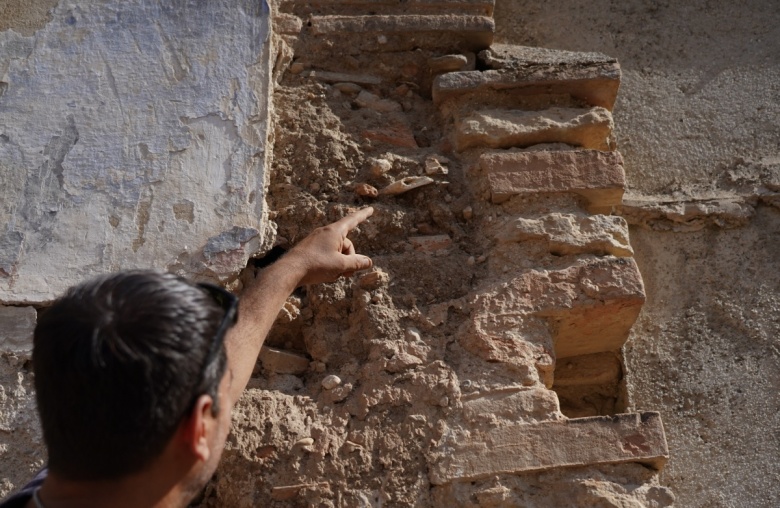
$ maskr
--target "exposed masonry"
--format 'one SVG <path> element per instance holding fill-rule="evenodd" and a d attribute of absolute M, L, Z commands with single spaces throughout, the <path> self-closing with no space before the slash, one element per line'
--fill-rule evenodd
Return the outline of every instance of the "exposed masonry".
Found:
<path fill-rule="evenodd" d="M 625 180 L 622 158 L 616 150 L 611 111 L 619 87 L 620 65 L 608 56 L 501 45 L 492 46 L 492 2 L 483 0 L 325 0 L 308 2 L 283 0 L 274 16 L 278 48 L 275 101 L 277 129 L 269 199 L 282 247 L 302 236 L 309 228 L 369 203 L 377 209 L 374 217 L 355 232 L 355 244 L 376 260 L 373 272 L 291 297 L 261 356 L 257 377 L 237 410 L 236 437 L 214 484 L 214 497 L 228 504 L 249 498 L 286 505 L 362 506 L 558 506 L 561 492 L 570 492 L 567 502 L 578 506 L 609 498 L 644 506 L 670 506 L 673 498 L 654 476 L 669 456 L 658 413 L 620 414 L 625 406 L 621 349 L 646 297 L 629 242 L 627 221 L 614 214 L 622 205 Z M 594 488 L 577 490 L 586 477 Z"/>

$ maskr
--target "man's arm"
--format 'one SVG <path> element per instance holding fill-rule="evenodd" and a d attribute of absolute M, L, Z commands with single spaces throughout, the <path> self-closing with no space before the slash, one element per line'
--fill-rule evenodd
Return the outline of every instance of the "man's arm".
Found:
<path fill-rule="evenodd" d="M 226 339 L 228 365 L 233 377 L 230 391 L 231 405 L 237 401 L 249 380 L 263 343 L 283 304 L 297 286 L 333 281 L 344 275 L 349 275 L 356 271 L 370 268 L 373 262 L 366 256 L 356 254 L 352 243 L 346 235 L 372 214 L 374 209 L 368 207 L 327 226 L 315 230 L 276 262 L 262 270 L 255 281 L 242 292 L 239 310 L 239 321 L 230 331 Z"/>

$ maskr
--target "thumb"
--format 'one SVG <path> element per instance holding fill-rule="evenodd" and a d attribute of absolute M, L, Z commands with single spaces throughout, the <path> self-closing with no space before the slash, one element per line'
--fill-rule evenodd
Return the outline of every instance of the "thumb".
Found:
<path fill-rule="evenodd" d="M 347 255 L 347 260 L 346 264 L 350 267 L 350 271 L 356 271 L 365 270 L 371 268 L 373 265 L 372 259 L 367 256 L 357 254 Z"/>

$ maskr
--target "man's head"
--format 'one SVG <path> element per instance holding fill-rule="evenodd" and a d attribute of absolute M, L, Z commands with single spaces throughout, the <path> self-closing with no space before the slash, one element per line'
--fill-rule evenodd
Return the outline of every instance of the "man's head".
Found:
<path fill-rule="evenodd" d="M 69 480 L 80 481 L 112 480 L 140 471 L 160 455 L 201 396 L 209 395 L 214 402 L 210 409 L 218 412 L 218 390 L 225 371 L 226 361 L 224 346 L 220 345 L 214 356 L 209 354 L 226 312 L 208 291 L 173 275 L 153 272 L 126 272 L 101 277 L 71 289 L 42 315 L 35 330 L 33 360 L 38 405 L 49 455 L 49 467 L 52 473 Z"/>

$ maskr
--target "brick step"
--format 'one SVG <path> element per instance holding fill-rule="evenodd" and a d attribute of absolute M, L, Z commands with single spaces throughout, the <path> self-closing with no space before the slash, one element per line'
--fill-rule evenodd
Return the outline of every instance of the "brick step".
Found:
<path fill-rule="evenodd" d="M 528 348 L 523 338 L 540 336 L 534 329 L 525 330 L 534 325 L 534 318 L 545 320 L 551 336 L 551 346 L 557 359 L 600 352 L 615 351 L 623 346 L 645 300 L 644 286 L 637 265 L 632 258 L 605 257 L 579 260 L 577 264 L 555 271 L 533 270 L 525 272 L 494 289 L 476 295 L 471 305 L 471 326 L 465 330 L 462 339 L 464 348 L 490 361 L 508 362 Z"/>
<path fill-rule="evenodd" d="M 469 437 L 455 436 L 441 444 L 438 453 L 431 459 L 429 476 L 432 484 L 443 485 L 453 482 L 474 481 L 495 475 L 528 473 L 567 467 L 628 463 L 639 463 L 660 470 L 668 460 L 669 454 L 665 434 L 659 413 L 655 412 L 634 413 L 544 422 L 533 425 L 518 425 L 498 427 L 486 430 L 471 430 Z"/>
<path fill-rule="evenodd" d="M 549 252 L 559 256 L 583 254 L 610 255 L 621 257 L 631 257 L 633 252 L 628 239 L 628 224 L 624 218 L 616 216 L 557 213 L 551 213 L 537 217 L 517 217 L 508 221 L 499 228 L 494 236 L 498 243 L 497 249 L 504 244 L 531 241 L 543 241 L 547 243 Z"/>
<path fill-rule="evenodd" d="M 589 149 L 606 150 L 613 149 L 612 133 L 613 121 L 611 113 L 606 108 L 596 107 L 588 109 L 555 107 L 539 111 L 492 109 L 473 112 L 458 120 L 455 127 L 455 147 L 458 152 L 471 148 L 502 148 L 525 147 L 543 143 L 561 143 Z"/>
<path fill-rule="evenodd" d="M 494 0 L 281 0 L 280 5 L 280 10 L 304 16 L 309 14 L 330 15 L 381 14 L 440 14 L 444 12 L 452 14 L 464 14 L 488 16 L 493 16 Z"/>
<path fill-rule="evenodd" d="M 573 193 L 583 196 L 587 201 L 588 210 L 592 213 L 611 213 L 612 208 L 621 204 L 626 183 L 622 157 L 619 152 L 604 152 L 593 150 L 565 150 L 561 151 L 491 151 L 481 154 L 479 161 L 479 166 L 487 177 L 492 202 L 498 204 L 504 202 L 513 196 L 546 193 Z"/>
<path fill-rule="evenodd" d="M 335 47 L 346 46 L 352 51 L 380 52 L 399 51 L 408 51 L 416 48 L 435 49 L 450 51 L 462 50 L 477 51 L 488 47 L 492 41 L 495 27 L 492 18 L 486 16 L 432 15 L 371 15 L 367 16 L 313 16 L 310 21 L 309 33 L 316 37 L 325 37 L 331 39 Z"/>
<path fill-rule="evenodd" d="M 438 104 L 451 100 L 470 101 L 477 95 L 484 95 L 496 92 L 513 96 L 555 95 L 568 95 L 591 106 L 603 107 L 611 111 L 614 105 L 620 82 L 621 72 L 617 60 L 599 53 L 584 53 L 497 44 L 479 53 L 478 60 L 488 70 L 446 73 L 437 77 L 433 85 L 433 99 Z"/>

